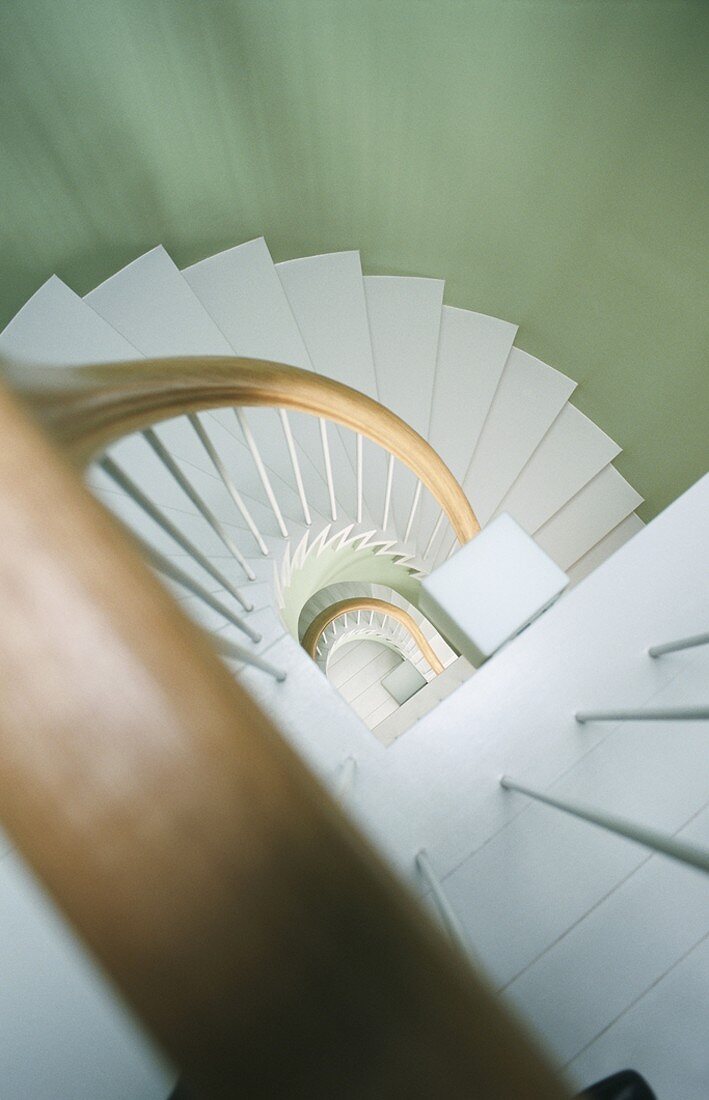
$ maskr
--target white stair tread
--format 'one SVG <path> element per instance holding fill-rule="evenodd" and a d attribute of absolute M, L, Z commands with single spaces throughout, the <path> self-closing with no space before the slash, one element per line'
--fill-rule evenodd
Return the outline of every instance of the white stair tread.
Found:
<path fill-rule="evenodd" d="M 512 348 L 463 484 L 469 499 L 481 524 L 487 523 L 498 505 L 517 477 L 568 400 L 576 385 L 573 380 L 518 348 Z"/>
<path fill-rule="evenodd" d="M 207 258 L 185 269 L 182 274 L 226 337 L 236 355 L 275 361 L 312 371 L 311 361 L 264 239 L 258 238 Z M 315 418 L 296 414 L 289 414 L 294 436 L 308 460 L 302 471 L 308 497 L 314 496 L 313 505 L 323 513 L 328 509 L 319 428 Z M 269 455 L 269 465 L 286 479 L 290 462 L 280 430 L 275 430 L 262 410 L 252 410 L 249 415 L 264 453 Z M 337 433 L 329 429 L 328 440 L 337 497 L 351 510 L 355 495 L 354 471 Z"/>
<path fill-rule="evenodd" d="M 398 415 L 426 439 L 431 414 L 444 285 L 443 280 L 390 276 L 364 276 L 364 283 L 379 397 L 380 402 Z M 415 489 L 415 479 L 407 469 L 397 464 L 394 477 L 391 509 L 387 527 L 402 537 L 405 531 Z M 382 523 L 383 512 L 376 512 L 377 523 Z M 377 470 L 378 483 L 382 471 Z"/>
<path fill-rule="evenodd" d="M 395 412 L 420 434 L 427 438 L 432 401 L 444 285 L 443 280 L 388 276 L 364 276 L 364 282 L 371 339 L 380 401 Z"/>
<path fill-rule="evenodd" d="M 143 353 L 151 357 L 193 355 L 233 355 L 232 347 L 165 250 L 159 246 L 135 260 L 87 295 L 84 300 Z M 258 500 L 265 500 L 264 490 L 239 428 L 230 410 L 223 410 L 216 417 L 226 430 L 220 452 L 225 461 L 233 453 L 232 467 L 239 470 L 239 487 L 242 492 Z M 172 426 L 169 434 L 174 455 L 183 457 L 189 454 L 198 465 L 208 473 L 214 472 L 210 460 L 188 424 L 184 420 Z M 291 506 L 291 514 L 301 514 L 292 510 L 292 493 L 284 492 L 282 483 L 274 488 L 279 504 L 284 511 Z M 270 468 L 269 455 L 264 454 L 264 461 L 272 476 L 276 471 Z M 272 426 L 274 437 L 281 430 L 274 419 Z M 281 472 L 290 472 L 284 461 Z"/>
<path fill-rule="evenodd" d="M 313 367 L 318 373 L 352 387 L 377 400 L 377 388 L 359 252 L 345 251 L 290 260 L 274 265 L 303 339 Z"/>
<path fill-rule="evenodd" d="M 163 247 L 157 247 L 137 258 L 86 295 L 84 300 L 147 357 L 194 355 L 233 355 L 230 344 L 203 306 Z"/>
<path fill-rule="evenodd" d="M 463 479 L 514 342 L 518 326 L 502 320 L 467 310 L 444 306 L 442 313 L 430 429 L 428 440 L 459 480 Z"/>
<path fill-rule="evenodd" d="M 376 400 L 378 396 L 360 258 L 358 251 L 346 251 L 284 261 L 276 265 L 276 270 L 306 346 L 313 369 L 319 374 L 352 387 Z M 379 449 L 365 441 L 365 472 L 363 496 L 363 519 L 371 523 L 373 515 L 381 513 L 385 456 Z M 340 435 L 353 469 L 355 464 L 355 435 L 342 427 Z M 355 501 L 347 501 L 350 514 L 356 512 Z"/>
<path fill-rule="evenodd" d="M 644 524 L 635 513 L 631 514 L 619 524 L 586 553 L 567 570 L 572 585 L 575 585 L 594 570 L 619 549 L 636 534 L 643 529 Z"/>
<path fill-rule="evenodd" d="M 590 481 L 551 518 L 535 532 L 535 540 L 557 563 L 565 571 L 609 533 L 642 503 L 643 498 L 619 473 L 612 465 L 608 465 Z"/>
<path fill-rule="evenodd" d="M 0 336 L 0 354 L 6 357 L 46 365 L 72 366 L 143 358 L 138 350 L 98 315 L 58 277 L 53 276 L 43 284 L 9 323 Z"/>
<path fill-rule="evenodd" d="M 568 403 L 561 411 L 518 477 L 498 507 L 497 513 L 508 512 L 531 535 L 549 519 L 573 496 L 620 453 L 621 448 L 596 425 L 575 407 Z"/>
<path fill-rule="evenodd" d="M 311 365 L 303 340 L 287 301 L 264 239 L 258 238 L 207 258 L 183 270 L 183 276 L 217 324 L 237 355 L 271 360 L 309 369 Z"/>

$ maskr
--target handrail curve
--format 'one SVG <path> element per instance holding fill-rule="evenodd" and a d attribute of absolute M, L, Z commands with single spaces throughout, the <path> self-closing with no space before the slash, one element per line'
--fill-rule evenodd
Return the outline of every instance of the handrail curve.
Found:
<path fill-rule="evenodd" d="M 396 620 L 404 626 L 437 676 L 445 670 L 443 665 L 413 617 L 405 610 L 390 602 L 373 597 L 355 597 L 340 601 L 321 611 L 310 624 L 303 637 L 301 644 L 311 657 L 315 660 L 317 647 L 323 633 L 332 622 L 346 614 L 358 611 L 373 611 Z"/>
<path fill-rule="evenodd" d="M 182 357 L 71 367 L 9 367 L 7 377 L 36 417 L 74 461 L 84 465 L 110 444 L 130 432 L 147 428 L 164 419 L 221 406 L 273 407 L 312 414 L 350 429 L 386 449 L 411 470 L 437 500 L 461 544 L 477 535 L 481 527 L 462 488 L 438 454 L 419 434 L 392 411 L 356 390 L 313 372 L 275 362 L 241 357 Z"/>

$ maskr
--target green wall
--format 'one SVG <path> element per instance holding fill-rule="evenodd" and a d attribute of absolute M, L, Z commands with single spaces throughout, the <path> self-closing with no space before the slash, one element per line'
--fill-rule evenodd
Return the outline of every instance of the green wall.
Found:
<path fill-rule="evenodd" d="M 180 265 L 263 232 L 276 259 L 359 246 L 367 271 L 445 276 L 447 302 L 518 321 L 520 345 L 580 381 L 575 402 L 625 447 L 618 467 L 648 499 L 642 514 L 648 519 L 697 478 L 707 466 L 709 384 L 706 295 L 707 65 L 709 2 L 637 0 L 178 0 L 5 0 L 0 7 L 0 324 L 54 271 L 82 293 L 155 242 L 164 242 Z"/>

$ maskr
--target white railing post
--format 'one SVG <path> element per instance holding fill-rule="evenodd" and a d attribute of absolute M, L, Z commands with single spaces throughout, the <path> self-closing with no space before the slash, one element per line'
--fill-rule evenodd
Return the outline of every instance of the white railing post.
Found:
<path fill-rule="evenodd" d="M 262 554 L 268 557 L 269 551 L 263 538 L 230 475 L 220 457 L 200 419 L 198 414 L 188 414 L 188 419 L 220 476 L 224 485 L 229 493 L 257 543 Z"/>
<path fill-rule="evenodd" d="M 222 587 L 240 603 L 244 610 L 251 611 L 253 607 L 240 592 L 209 560 L 164 514 L 160 508 L 151 501 L 116 462 L 105 454 L 98 462 L 104 471 L 144 512 L 190 556 Z"/>
<path fill-rule="evenodd" d="M 249 580 L 255 580 L 256 576 L 231 537 L 200 495 L 152 428 L 148 428 L 143 431 L 144 437 L 151 448 L 165 466 L 182 489 L 212 528 L 232 555 L 240 564 Z"/>
<path fill-rule="evenodd" d="M 445 517 L 444 511 L 441 509 L 428 542 L 422 558 L 427 559 L 431 553 L 433 546 L 441 528 Z"/>
<path fill-rule="evenodd" d="M 352 756 L 348 756 L 340 767 L 335 784 L 335 796 L 340 800 L 344 799 L 349 793 L 353 785 L 357 768 L 357 764 L 356 759 Z"/>
<path fill-rule="evenodd" d="M 285 671 L 278 668 L 261 657 L 246 650 L 229 640 L 213 634 L 211 639 L 218 653 L 228 659 L 233 659 L 257 668 L 271 675 L 279 682 L 285 681 L 287 675 Z"/>
<path fill-rule="evenodd" d="M 500 784 L 503 788 L 517 792 L 576 817 L 589 822 L 654 850 L 704 871 L 709 871 L 709 850 L 687 841 L 676 840 L 673 836 L 628 821 L 615 815 L 596 810 L 583 804 L 569 800 L 559 799 L 519 783 L 505 775 L 500 778 Z"/>
<path fill-rule="evenodd" d="M 465 954 L 470 953 L 466 935 L 460 922 L 443 890 L 442 885 L 432 866 L 429 856 L 425 849 L 420 849 L 415 858 L 416 865 L 422 877 L 430 889 L 436 904 L 441 920 L 451 939 Z"/>
<path fill-rule="evenodd" d="M 357 489 L 356 512 L 356 520 L 358 524 L 362 524 L 363 506 L 363 438 L 360 432 L 356 434 L 356 481 Z"/>
<path fill-rule="evenodd" d="M 403 542 L 406 543 L 408 541 L 420 500 L 423 485 L 420 479 L 417 484 L 404 534 Z"/>
<path fill-rule="evenodd" d="M 241 408 L 234 408 L 234 413 L 251 455 L 255 466 L 281 534 L 284 538 L 288 537 L 288 532 L 267 471 L 262 459 L 245 413 Z"/>
<path fill-rule="evenodd" d="M 705 720 L 709 719 L 709 706 L 693 706 L 662 708 L 601 710 L 578 711 L 575 715 L 576 721 L 581 724 L 594 721 L 644 721 Z"/>
<path fill-rule="evenodd" d="M 680 639 L 664 644 L 649 647 L 648 652 L 650 657 L 656 658 L 664 654 L 675 652 L 703 645 L 709 644 L 709 632 L 696 635 Z"/>
<path fill-rule="evenodd" d="M 278 412 L 288 451 L 304 518 L 305 524 L 311 526 L 312 520 L 305 492 L 300 466 L 290 425 L 286 410 L 280 408 Z"/>
<path fill-rule="evenodd" d="M 145 540 L 134 533 L 133 537 L 141 547 L 147 559 L 153 567 L 171 580 L 202 600 L 206 604 L 257 643 L 261 641 L 262 636 L 243 620 L 236 615 L 217 598 L 172 561 L 155 549 Z"/>
<path fill-rule="evenodd" d="M 326 421 L 320 417 L 319 423 L 322 449 L 329 499 L 331 515 L 333 522 L 337 520 L 337 505 L 335 493 L 333 476 Z"/>
<path fill-rule="evenodd" d="M 393 454 L 389 453 L 388 458 L 386 481 L 384 509 L 382 523 L 382 530 L 386 531 L 388 525 L 391 502 L 394 467 L 394 458 Z"/>

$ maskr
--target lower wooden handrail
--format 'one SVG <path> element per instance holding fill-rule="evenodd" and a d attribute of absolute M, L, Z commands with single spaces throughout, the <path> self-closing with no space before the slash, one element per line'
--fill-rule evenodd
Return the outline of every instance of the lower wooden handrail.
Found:
<path fill-rule="evenodd" d="M 500 1097 L 553 1100 L 568 1095 L 537 1051 L 489 991 L 391 877 L 244 689 L 233 679 L 203 637 L 144 566 L 135 547 L 8 395 L 0 389 L 0 806 L 4 827 L 157 1040 L 185 1074 L 196 1096 L 213 1098 Z"/>
<path fill-rule="evenodd" d="M 437 674 L 443 672 L 444 667 L 420 628 L 411 615 L 403 609 L 390 602 L 371 597 L 353 597 L 335 603 L 318 614 L 308 627 L 302 639 L 302 646 L 314 660 L 320 638 L 329 625 L 341 616 L 363 610 L 385 615 L 402 624 L 408 632 L 432 669 Z"/>

